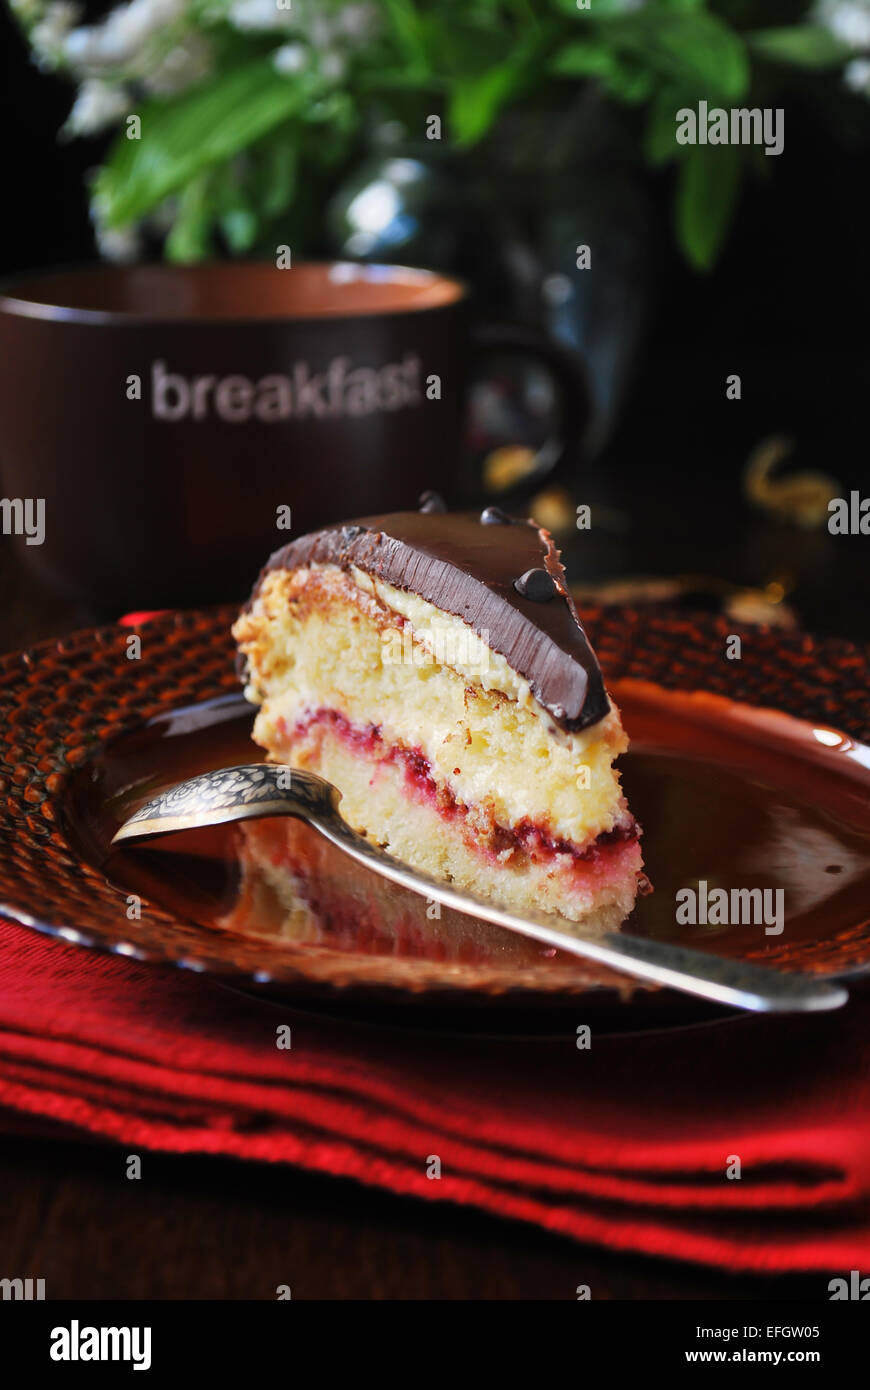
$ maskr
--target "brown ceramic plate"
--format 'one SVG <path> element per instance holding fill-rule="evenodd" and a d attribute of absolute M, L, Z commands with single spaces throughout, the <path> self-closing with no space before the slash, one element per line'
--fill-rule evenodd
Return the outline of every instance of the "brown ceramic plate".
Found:
<path fill-rule="evenodd" d="M 0 660 L 0 912 L 14 921 L 82 945 L 199 970 L 238 986 L 347 1011 L 413 1004 L 431 1011 L 482 1006 L 578 1014 L 619 1012 L 635 1025 L 660 1022 L 679 1003 L 662 991 L 628 988 L 617 976 L 484 924 L 448 913 L 430 922 L 423 901 L 356 867 L 302 826 L 292 841 L 301 894 L 298 913 L 281 907 L 263 866 L 291 821 L 272 821 L 166 837 L 151 847 L 108 854 L 111 835 L 136 804 L 161 787 L 208 768 L 257 759 L 249 737 L 251 713 L 239 695 L 229 634 L 230 610 L 163 615 L 141 626 L 141 657 L 127 658 L 129 629 L 113 625 Z M 870 968 L 870 778 L 868 653 L 845 643 L 745 630 L 741 662 L 725 659 L 732 622 L 601 608 L 585 615 L 633 743 L 622 770 L 629 801 L 644 827 L 645 862 L 656 891 L 638 902 L 626 929 L 796 969 L 854 977 Z M 781 935 L 766 935 L 763 926 L 677 927 L 674 894 L 702 879 L 710 886 L 784 889 L 785 921 Z"/>

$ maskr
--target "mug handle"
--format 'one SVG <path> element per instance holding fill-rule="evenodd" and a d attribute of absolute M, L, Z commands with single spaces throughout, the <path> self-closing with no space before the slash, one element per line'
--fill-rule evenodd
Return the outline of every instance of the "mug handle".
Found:
<path fill-rule="evenodd" d="M 576 463 L 583 457 L 584 443 L 593 417 L 593 394 L 587 370 L 579 354 L 564 346 L 543 331 L 527 325 L 506 323 L 481 323 L 471 327 L 472 357 L 476 361 L 496 353 L 514 354 L 537 359 L 547 367 L 555 383 L 559 399 L 557 408 L 560 422 L 558 436 L 548 438 L 539 450 L 532 468 L 517 481 L 495 491 L 486 491 L 490 501 L 510 500 L 526 501 L 546 482 L 555 482 L 564 475 L 567 465 Z"/>

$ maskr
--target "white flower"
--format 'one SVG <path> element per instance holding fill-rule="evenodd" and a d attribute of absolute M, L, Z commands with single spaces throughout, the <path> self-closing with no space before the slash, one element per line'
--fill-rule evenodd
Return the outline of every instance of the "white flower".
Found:
<path fill-rule="evenodd" d="M 850 90 L 870 97 L 870 60 L 864 59 L 853 59 L 847 65 L 843 73 L 843 82 Z"/>
<path fill-rule="evenodd" d="M 379 17 L 374 5 L 365 2 L 343 5 L 335 19 L 335 32 L 350 41 L 362 44 L 370 41 L 379 31 Z"/>
<path fill-rule="evenodd" d="M 41 14 L 43 7 L 41 0 L 10 0 L 10 6 L 14 14 L 25 24 L 30 24 Z"/>
<path fill-rule="evenodd" d="M 142 78 L 143 87 L 149 92 L 161 96 L 172 96 L 202 80 L 213 70 L 214 60 L 212 44 L 204 34 L 192 32 L 183 38 L 159 60 L 155 68 Z"/>
<path fill-rule="evenodd" d="M 345 74 L 347 65 L 344 56 L 335 50 L 327 50 L 320 56 L 320 71 L 328 80 L 337 82 L 341 80 Z"/>
<path fill-rule="evenodd" d="M 129 4 L 113 9 L 102 24 L 75 29 L 67 37 L 64 44 L 64 53 L 71 65 L 86 74 L 94 74 L 101 69 L 127 66 L 138 57 L 149 40 L 163 28 L 181 16 L 187 8 L 187 0 L 130 0 Z"/>
<path fill-rule="evenodd" d="M 292 26 L 295 21 L 293 9 L 285 0 L 283 4 L 279 4 L 277 0 L 234 0 L 229 8 L 228 17 L 230 23 L 239 30 L 264 31 Z"/>
<path fill-rule="evenodd" d="M 96 224 L 95 232 L 98 249 L 104 259 L 118 263 L 134 262 L 142 253 L 142 244 L 138 231 L 133 227 L 110 229 Z"/>
<path fill-rule="evenodd" d="M 829 31 L 833 36 L 849 46 L 859 49 L 870 47 L 870 0 L 817 0 L 811 17 Z"/>
<path fill-rule="evenodd" d="M 56 3 L 49 4 L 43 16 L 31 31 L 29 36 L 36 58 L 39 67 L 53 66 L 58 62 L 63 52 L 66 38 L 77 22 L 81 13 L 78 5 L 62 0 L 56 0 Z"/>
<path fill-rule="evenodd" d="M 63 129 L 64 134 L 74 136 L 89 136 L 106 128 L 130 111 L 130 97 L 123 88 L 99 79 L 87 79 L 79 88 L 76 98 Z"/>
<path fill-rule="evenodd" d="M 367 0 L 342 5 L 332 10 L 310 0 L 230 0 L 226 16 L 230 24 L 242 31 L 292 30 L 314 47 L 325 52 L 370 41 L 379 28 L 377 8 Z"/>
<path fill-rule="evenodd" d="M 272 61 L 276 70 L 283 75 L 290 75 L 300 72 L 308 64 L 308 52 L 304 45 L 298 43 L 284 44 L 273 52 Z"/>
<path fill-rule="evenodd" d="M 332 43 L 334 35 L 334 28 L 332 18 L 316 12 L 307 22 L 305 26 L 306 36 L 315 48 L 325 49 Z"/>

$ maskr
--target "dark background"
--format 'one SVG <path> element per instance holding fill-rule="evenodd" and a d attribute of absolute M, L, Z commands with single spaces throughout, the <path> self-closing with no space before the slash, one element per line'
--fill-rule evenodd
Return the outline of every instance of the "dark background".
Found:
<path fill-rule="evenodd" d="M 754 585 L 782 578 L 800 618 L 809 629 L 866 639 L 870 634 L 866 588 L 868 537 L 831 537 L 826 530 L 802 531 L 754 512 L 741 493 L 741 475 L 750 451 L 762 438 L 783 433 L 796 442 L 786 469 L 821 469 L 849 489 L 870 493 L 866 420 L 870 294 L 866 192 L 870 152 L 870 118 L 846 146 L 808 101 L 788 98 L 785 147 L 766 180 L 746 180 L 735 226 L 720 262 L 710 275 L 697 274 L 683 263 L 671 237 L 671 174 L 650 176 L 655 226 L 652 312 L 615 432 L 604 452 L 577 486 L 578 500 L 603 503 L 629 514 L 629 529 L 599 530 L 573 559 L 572 576 L 696 572 Z M 0 233 L 0 274 L 85 261 L 95 256 L 86 198 L 86 173 L 100 158 L 99 141 L 58 142 L 57 131 L 71 106 L 72 90 L 64 80 L 37 71 L 5 9 L 0 14 L 3 59 L 2 116 L 6 210 Z M 725 378 L 734 371 L 742 375 L 742 401 L 725 400 Z"/>

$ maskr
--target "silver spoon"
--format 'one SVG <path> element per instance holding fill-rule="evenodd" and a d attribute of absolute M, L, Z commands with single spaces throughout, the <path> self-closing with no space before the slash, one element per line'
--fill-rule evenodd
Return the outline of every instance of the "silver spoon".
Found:
<path fill-rule="evenodd" d="M 617 931 L 598 932 L 574 922 L 569 933 L 552 924 L 562 919 L 533 911 L 521 917 L 398 862 L 349 826 L 337 810 L 341 794 L 329 782 L 310 772 L 272 764 L 252 764 L 205 773 L 170 788 L 141 806 L 118 830 L 111 843 L 139 841 L 174 832 L 239 820 L 285 815 L 302 819 L 348 855 L 386 878 L 447 907 L 653 983 L 741 1009 L 771 1012 L 821 1011 L 841 1007 L 849 997 L 843 986 L 815 977 L 780 971 L 652 939 L 637 937 Z"/>

